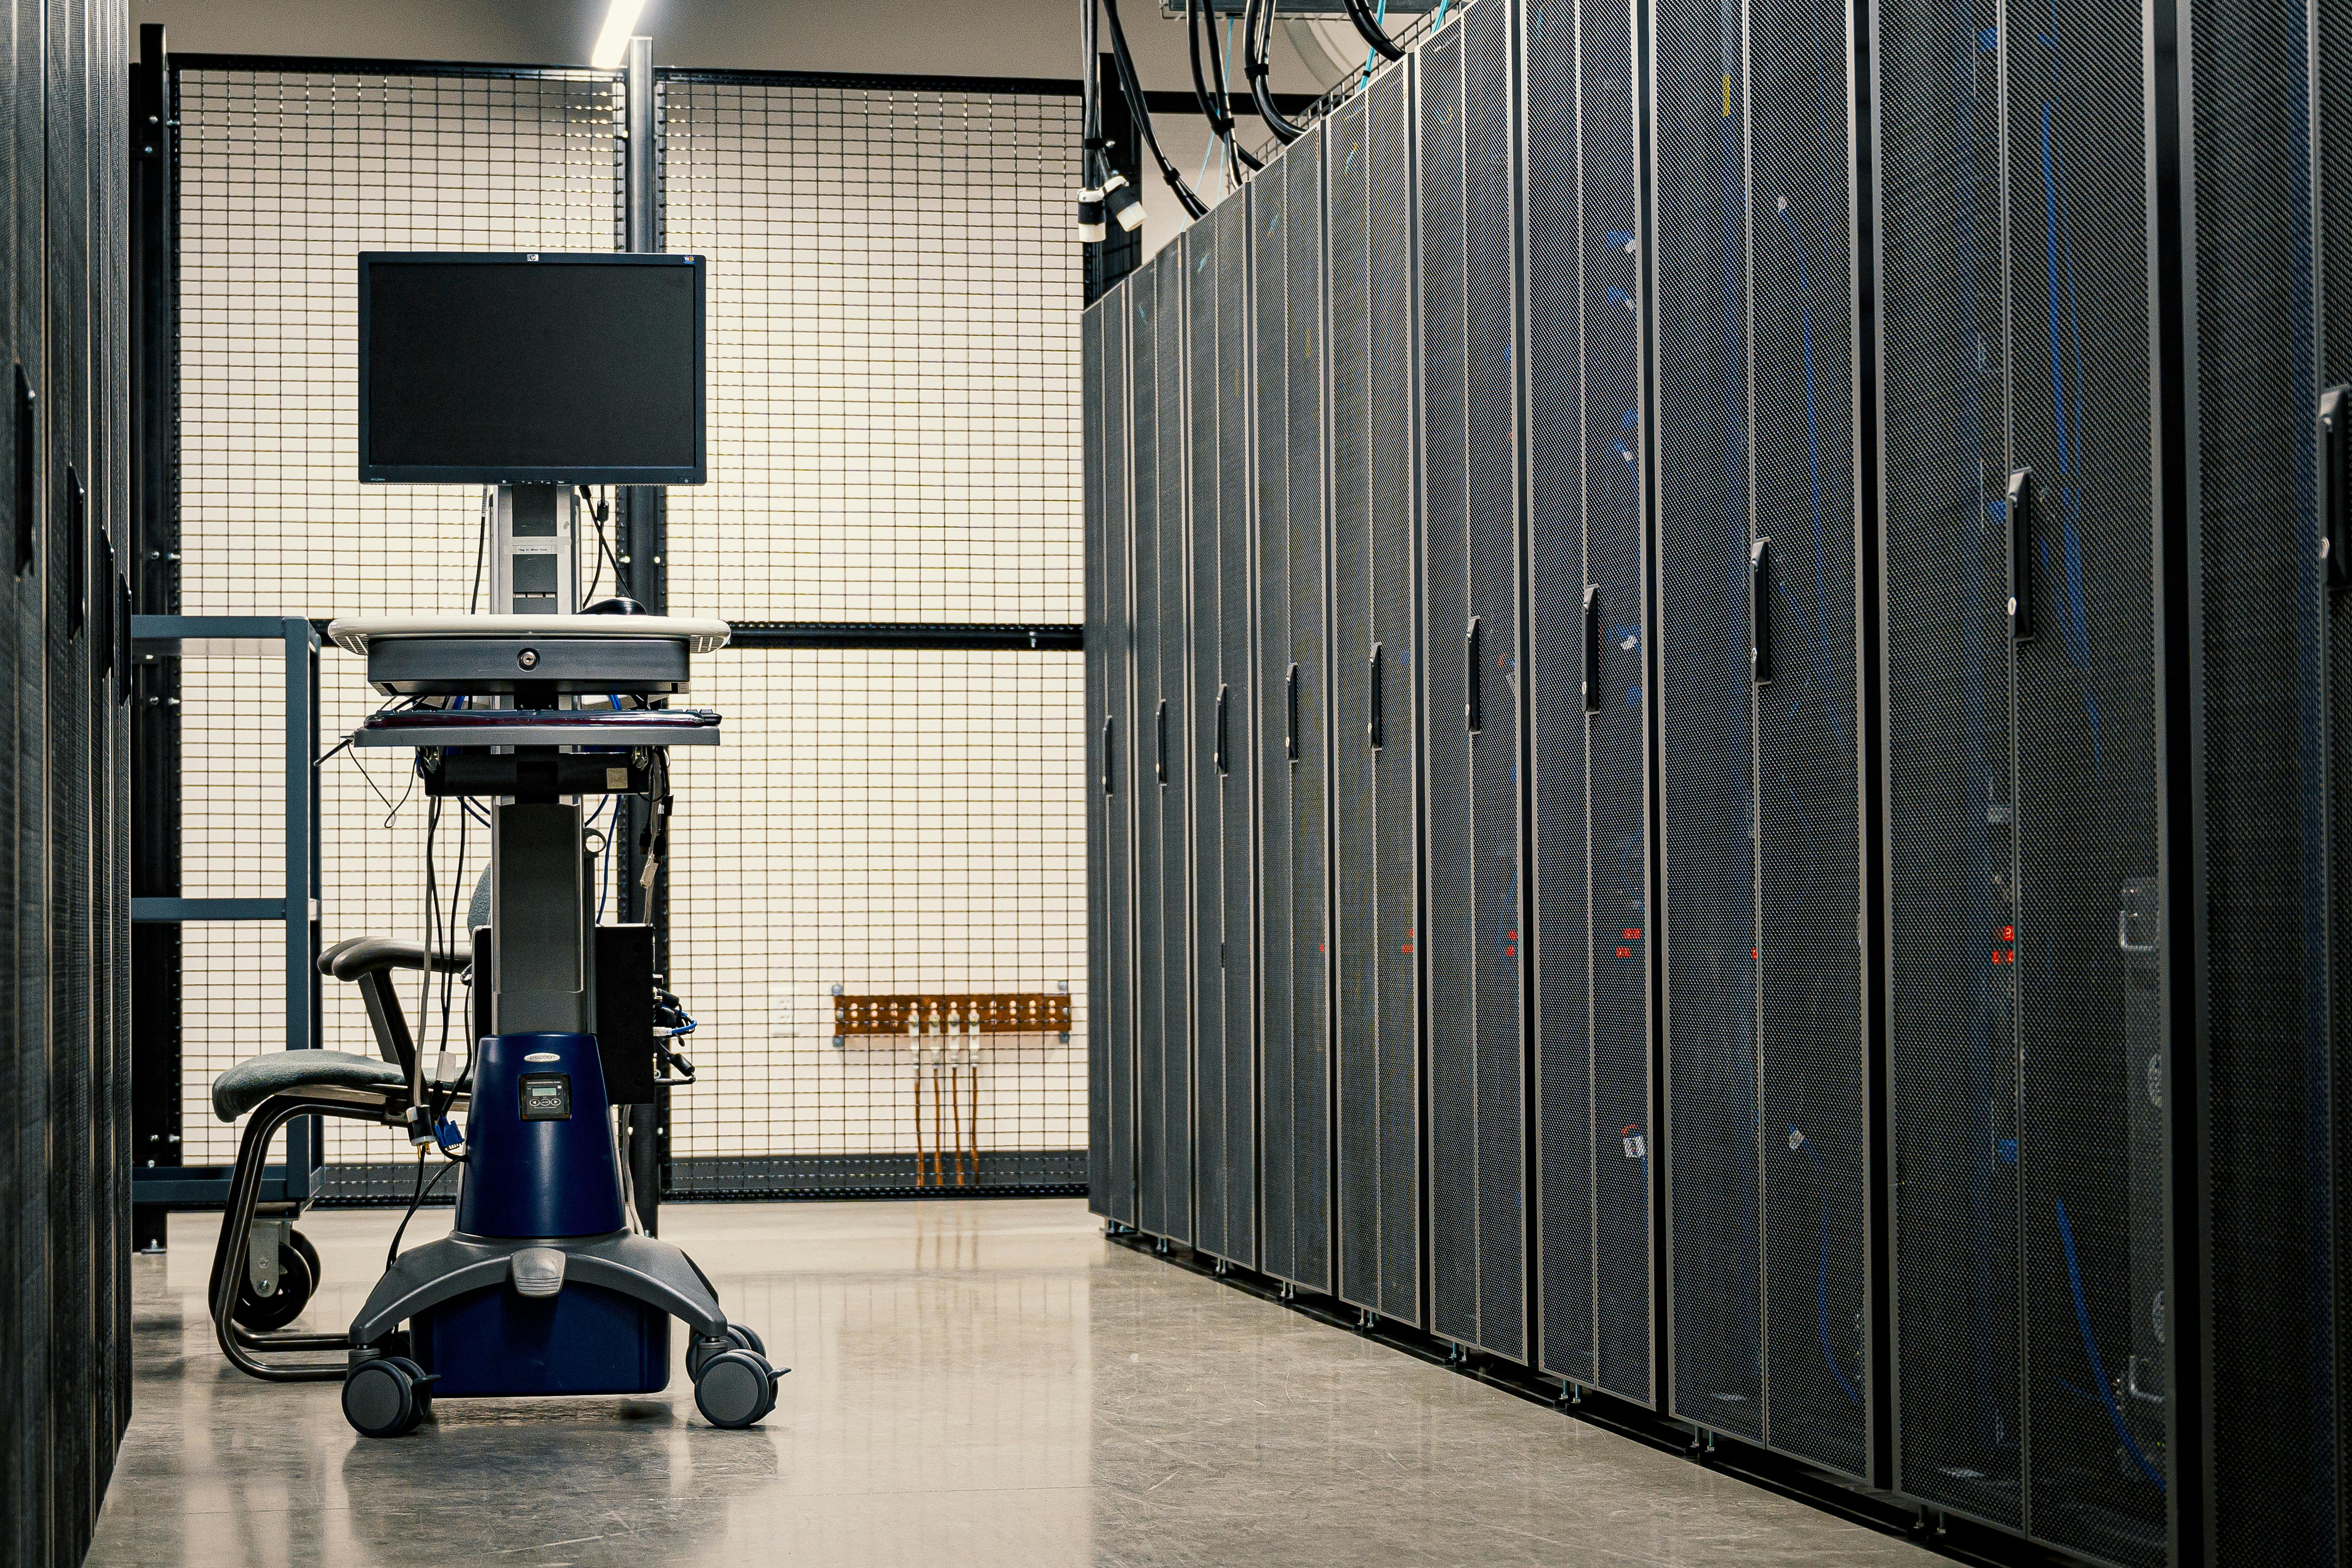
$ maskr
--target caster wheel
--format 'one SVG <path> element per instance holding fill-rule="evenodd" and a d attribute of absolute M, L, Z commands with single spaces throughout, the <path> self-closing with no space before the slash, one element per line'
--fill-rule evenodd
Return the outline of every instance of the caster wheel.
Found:
<path fill-rule="evenodd" d="M 431 1416 L 433 1403 L 433 1386 L 438 1380 L 437 1374 L 426 1374 L 418 1363 L 403 1354 L 395 1352 L 385 1358 L 405 1370 L 411 1381 L 413 1395 L 416 1407 L 416 1417 L 409 1426 L 411 1430 Z"/>
<path fill-rule="evenodd" d="M 346 1374 L 341 1397 L 342 1410 L 352 1427 L 363 1436 L 380 1438 L 396 1437 L 413 1430 L 423 1415 L 411 1363 L 403 1358 L 381 1358 L 362 1363 Z"/>
<path fill-rule="evenodd" d="M 756 1331 L 742 1325 L 730 1322 L 726 1329 L 730 1344 L 698 1344 L 690 1342 L 688 1353 L 688 1368 L 690 1378 L 698 1378 L 702 1369 L 712 1357 L 730 1348 L 748 1351 L 764 1358 L 764 1345 Z"/>
<path fill-rule="evenodd" d="M 712 1425 L 722 1428 L 743 1428 L 756 1424 L 773 1408 L 778 1373 L 761 1355 L 744 1349 L 721 1351 L 707 1358 L 694 1382 L 697 1407 Z"/>
<path fill-rule="evenodd" d="M 235 1321 L 250 1331 L 264 1332 L 284 1328 L 298 1317 L 315 1292 L 318 1278 L 315 1265 L 304 1251 L 287 1244 L 278 1249 L 279 1278 L 277 1291 L 267 1298 L 255 1293 L 249 1278 L 241 1284 L 237 1302 L 231 1314 Z"/>
<path fill-rule="evenodd" d="M 292 1247 L 302 1255 L 309 1266 L 314 1292 L 317 1286 L 323 1281 L 323 1270 L 319 1253 L 310 1239 L 301 1232 L 289 1226 L 289 1239 Z"/>

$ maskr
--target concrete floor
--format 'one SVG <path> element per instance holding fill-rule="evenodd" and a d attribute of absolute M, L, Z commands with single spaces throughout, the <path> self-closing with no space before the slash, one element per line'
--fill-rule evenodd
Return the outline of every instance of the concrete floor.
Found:
<path fill-rule="evenodd" d="M 136 1413 L 89 1560 L 92 1564 L 628 1564 L 792 1563 L 976 1568 L 1105 1564 L 1809 1564 L 1834 1568 L 1939 1562 L 1927 1553 L 1107 1243 L 1079 1202 L 999 1202 L 672 1206 L 663 1231 L 688 1247 L 791 1374 L 762 1429 L 715 1431 L 698 1418 L 681 1371 L 659 1398 L 442 1404 L 420 1433 L 390 1442 L 358 1439 L 342 1420 L 335 1385 L 263 1385 L 230 1370 L 214 1345 L 201 1299 L 215 1221 L 174 1215 L 168 1258 L 138 1258 Z M 306 1222 L 330 1281 L 309 1321 L 341 1324 L 374 1279 L 396 1215 L 320 1213 Z M 446 1230 L 445 1210 L 419 1216 L 411 1242 Z"/>

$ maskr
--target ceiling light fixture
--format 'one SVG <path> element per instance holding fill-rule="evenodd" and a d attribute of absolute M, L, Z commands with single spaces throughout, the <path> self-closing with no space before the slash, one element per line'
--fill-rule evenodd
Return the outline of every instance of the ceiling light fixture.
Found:
<path fill-rule="evenodd" d="M 625 55 L 628 43 L 647 0 L 611 0 L 610 8 L 592 54 L 591 62 L 593 68 L 606 70 L 619 68 Z"/>

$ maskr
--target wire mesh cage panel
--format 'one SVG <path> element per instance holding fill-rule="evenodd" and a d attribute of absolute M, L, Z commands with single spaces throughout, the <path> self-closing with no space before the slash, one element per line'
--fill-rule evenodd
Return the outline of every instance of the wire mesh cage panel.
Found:
<path fill-rule="evenodd" d="M 1072 95 L 775 82 L 663 73 L 665 248 L 709 256 L 709 485 L 670 491 L 668 578 L 672 611 L 779 620 L 1073 622 L 1082 619 L 1079 339 L 1083 269 L 1064 204 L 1078 177 L 1078 100 Z"/>
<path fill-rule="evenodd" d="M 704 661 L 695 695 L 729 713 L 728 744 L 677 764 L 681 814 L 670 893 L 671 984 L 703 1025 L 692 1045 L 717 1074 L 674 1102 L 673 1185 L 724 1194 L 914 1185 L 916 1152 L 968 1153 L 966 1181 L 1068 1186 L 1081 1178 L 1084 1117 L 1083 820 L 1074 792 L 1084 715 L 1079 661 L 1065 656 L 763 654 L 739 648 Z M 1076 99 L 1022 91 L 672 75 L 663 80 L 667 248 L 710 257 L 709 486 L 671 492 L 667 561 L 671 610 L 744 620 L 1076 621 L 1082 612 L 1077 268 L 1074 242 L 1049 198 L 1075 168 Z M 184 610 L 329 614 L 459 611 L 474 600 L 480 496 L 474 489 L 356 484 L 353 253 L 362 249 L 611 250 L 621 235 L 620 82 L 599 73 L 466 68 L 409 74 L 234 65 L 179 71 Z M 189 896 L 266 893 L 277 873 L 274 769 L 255 754 L 280 733 L 260 671 L 191 659 L 182 776 Z M 338 755 L 324 773 L 325 939 L 423 928 L 424 817 L 403 752 Z M 188 928 L 185 1094 L 189 1162 L 226 1160 L 236 1133 L 209 1119 L 203 1092 L 220 1069 L 268 1042 L 270 932 L 225 925 Z M 939 1083 L 881 1068 L 868 1037 L 835 1046 L 834 988 L 952 996 L 1072 995 L 1073 1038 L 892 1041 Z M 436 837 L 437 887 L 471 888 L 486 838 L 452 807 Z M 323 732 L 346 731 L 374 705 L 353 662 L 331 655 L 324 665 Z M 328 986 L 323 1045 L 373 1051 L 358 998 Z M 330 1161 L 388 1158 L 391 1137 L 339 1121 L 329 1130 Z M 770 837 L 769 809 L 824 826 L 799 850 Z M 756 879 L 714 849 L 758 845 Z M 808 769 L 773 795 L 770 765 Z M 1018 799 L 999 819 L 972 805 Z"/>
<path fill-rule="evenodd" d="M 1533 873 L 1540 1351 L 1548 1371 L 1644 1403 L 1654 1402 L 1651 1089 L 1644 663 L 1646 657 L 1640 354 L 1640 258 L 1632 16 L 1624 5 L 1580 4 L 1574 26 L 1524 29 L 1526 237 L 1530 272 L 1573 279 L 1577 285 L 1528 293 L 1530 803 Z"/>
<path fill-rule="evenodd" d="M 188 614 L 341 615 L 464 611 L 473 592 L 481 498 L 472 487 L 361 485 L 356 458 L 356 253 L 363 249 L 611 250 L 615 241 L 620 185 L 614 138 L 619 97 L 613 79 L 589 73 L 417 75 L 189 68 L 177 73 L 183 608 Z M 265 896 L 282 887 L 281 698 L 276 668 L 252 659 L 188 658 L 183 680 L 184 891 L 190 897 Z M 344 752 L 322 769 L 323 938 L 421 933 L 424 810 L 404 752 Z M 184 934 L 184 1162 L 227 1164 L 238 1131 L 213 1119 L 210 1080 L 241 1058 L 278 1045 L 283 953 L 270 927 L 189 925 Z M 378 705 L 356 661 L 331 653 L 321 662 L 321 731 L 340 735 Z M 354 987 L 328 986 L 320 1045 L 373 1056 L 375 1045 Z M 391 1160 L 406 1147 L 390 1132 L 339 1119 L 328 1123 L 326 1158 L 339 1163 Z M 477 830 L 460 865 L 454 833 L 442 847 L 444 887 L 478 876 L 487 836 Z"/>
<path fill-rule="evenodd" d="M 752 1191 L 793 1168 L 761 1162 L 943 1153 L 945 1184 L 1036 1184 L 1035 1171 L 995 1159 L 1005 1152 L 1083 1152 L 1087 1138 L 1086 1053 L 1079 1034 L 940 1032 L 867 1036 L 838 1032 L 836 997 L 897 994 L 1082 994 L 1086 959 L 1082 658 L 1068 653 L 740 649 L 698 670 L 695 698 L 730 716 L 727 745 L 673 753 L 678 816 L 672 830 L 671 988 L 688 999 L 700 1026 L 689 1045 L 703 1079 L 672 1099 L 671 1158 L 690 1163 L 685 1190 Z M 978 1174 L 956 1163 L 958 1148 L 978 1151 Z M 898 1168 L 871 1166 L 875 1185 Z"/>
<path fill-rule="evenodd" d="M 1771 0 L 1742 13 L 1670 0 L 1654 11 L 1653 314 L 1656 353 L 1660 847 L 1664 868 L 1674 1414 L 1853 1476 L 1868 1469 L 1870 1325 L 1864 1269 L 1870 1206 L 1864 979 L 1854 317 L 1855 248 L 1850 144 L 1853 57 L 1845 11 L 1817 0 Z"/>

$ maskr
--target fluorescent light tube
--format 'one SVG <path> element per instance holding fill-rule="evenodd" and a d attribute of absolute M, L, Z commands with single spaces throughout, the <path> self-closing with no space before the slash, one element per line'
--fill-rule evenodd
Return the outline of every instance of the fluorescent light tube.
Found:
<path fill-rule="evenodd" d="M 591 64 L 596 69 L 612 69 L 620 66 L 625 55 L 628 41 L 645 7 L 646 0 L 611 0 L 610 8 L 592 54 Z"/>

